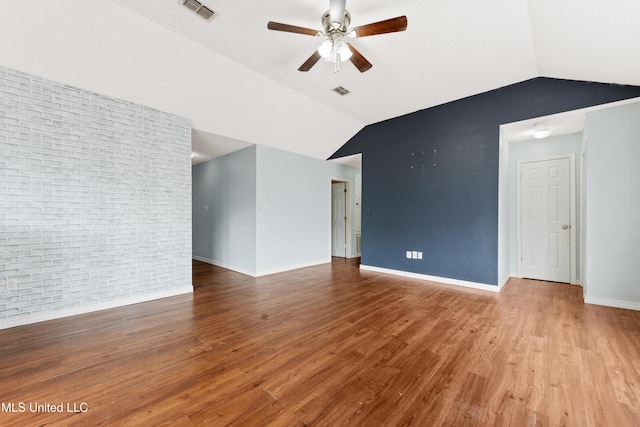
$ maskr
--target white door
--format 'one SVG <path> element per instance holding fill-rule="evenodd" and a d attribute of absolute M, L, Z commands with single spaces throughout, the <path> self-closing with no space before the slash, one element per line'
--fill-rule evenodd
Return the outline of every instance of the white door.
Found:
<path fill-rule="evenodd" d="M 334 182 L 332 185 L 332 256 L 342 257 L 346 257 L 346 183 L 342 182 Z"/>
<path fill-rule="evenodd" d="M 520 256 L 520 276 L 535 279 L 570 283 L 571 279 L 571 212 L 570 173 L 571 169 L 569 157 L 551 160 L 522 163 L 520 169 L 520 207 L 521 229 Z"/>

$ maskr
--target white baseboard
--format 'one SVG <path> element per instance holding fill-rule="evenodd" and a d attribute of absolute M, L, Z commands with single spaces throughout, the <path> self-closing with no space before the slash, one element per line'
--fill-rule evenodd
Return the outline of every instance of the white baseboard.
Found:
<path fill-rule="evenodd" d="M 498 291 L 501 291 L 504 286 L 512 276 L 510 275 L 506 275 L 503 279 L 499 281 L 498 286 Z"/>
<path fill-rule="evenodd" d="M 223 268 L 237 272 L 246 275 L 256 278 L 255 271 L 250 271 L 224 262 L 211 259 L 194 255 L 193 254 L 192 259 L 194 260 L 206 263 Z"/>
<path fill-rule="evenodd" d="M 584 302 L 587 304 L 599 305 L 604 306 L 640 311 L 640 303 L 638 302 L 621 300 L 609 299 L 605 298 L 591 297 L 584 295 Z"/>
<path fill-rule="evenodd" d="M 111 301 L 66 309 L 44 312 L 22 317 L 12 321 L 11 318 L 6 321 L 0 321 L 0 329 L 4 329 L 62 318 L 77 315 L 119 307 L 134 304 L 175 296 L 194 292 L 192 286 L 188 286 L 153 293 L 138 295 Z"/>
<path fill-rule="evenodd" d="M 250 271 L 222 262 L 194 255 L 192 259 L 203 262 L 240 273 L 253 277 L 258 277 L 285 272 L 301 268 L 309 267 L 324 264 L 331 262 L 331 258 L 313 261 L 305 263 L 295 264 L 289 265 L 285 267 L 274 269 L 262 270 L 257 272 L 255 271 Z"/>
<path fill-rule="evenodd" d="M 311 267 L 313 266 L 330 263 L 332 258 L 328 258 L 326 259 L 318 260 L 305 263 L 295 264 L 287 266 L 283 268 L 274 269 L 270 270 L 264 270 L 257 272 L 255 277 L 259 277 L 274 274 L 285 272 L 301 268 Z"/>
<path fill-rule="evenodd" d="M 500 292 L 506 280 L 498 286 L 487 284 L 467 281 L 443 277 L 434 276 L 398 270 L 389 269 L 361 264 L 360 267 L 363 270 L 378 272 L 422 280 L 435 282 L 482 290 L 494 292 Z"/>
<path fill-rule="evenodd" d="M 570 282 L 570 284 L 583 287 L 582 286 L 582 284 L 580 280 L 576 279 L 575 278 L 573 282 Z M 517 274 L 512 272 L 511 274 L 510 272 L 510 277 L 523 279 L 523 277 Z M 544 279 L 531 279 L 534 280 L 543 280 L 544 282 Z"/>

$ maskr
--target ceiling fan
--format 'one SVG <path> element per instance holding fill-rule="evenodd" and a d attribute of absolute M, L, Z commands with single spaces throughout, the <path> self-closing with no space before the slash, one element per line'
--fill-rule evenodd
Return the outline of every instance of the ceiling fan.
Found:
<path fill-rule="evenodd" d="M 338 72 L 340 68 L 340 62 L 350 60 L 360 72 L 365 72 L 373 66 L 366 58 L 349 43 L 345 41 L 345 37 L 362 37 L 402 31 L 406 30 L 408 22 L 406 16 L 401 16 L 352 28 L 349 28 L 351 17 L 345 6 L 346 0 L 330 0 L 330 9 L 322 15 L 323 31 L 296 26 L 270 21 L 266 27 L 270 30 L 281 31 L 327 38 L 320 46 L 297 70 L 307 72 L 322 58 L 335 64 L 334 71 Z"/>

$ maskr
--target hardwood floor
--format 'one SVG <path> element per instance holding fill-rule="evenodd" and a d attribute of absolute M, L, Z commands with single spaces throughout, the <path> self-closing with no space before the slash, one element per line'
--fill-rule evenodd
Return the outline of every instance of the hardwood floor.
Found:
<path fill-rule="evenodd" d="M 353 260 L 335 259 L 333 263 L 255 279 L 199 262 L 193 264 L 195 293 L 171 298 L 0 331 L 0 425 L 69 425 L 73 426 L 130 425 L 348 426 L 640 426 L 640 312 L 582 304 L 581 287 L 512 278 L 500 294 L 454 287 L 359 270 Z"/>

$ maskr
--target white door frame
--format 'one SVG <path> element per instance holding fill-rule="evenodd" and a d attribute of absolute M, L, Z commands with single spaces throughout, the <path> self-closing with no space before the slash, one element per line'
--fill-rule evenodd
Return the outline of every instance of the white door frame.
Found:
<path fill-rule="evenodd" d="M 346 200 L 345 207 L 345 213 L 347 217 L 345 228 L 345 243 L 346 247 L 345 252 L 345 258 L 352 258 L 352 217 L 351 194 L 351 181 L 343 178 L 331 178 L 329 183 L 330 189 L 330 199 L 329 210 L 330 218 L 332 218 L 333 212 L 333 202 L 332 189 L 331 185 L 338 182 L 345 183 L 346 192 L 345 193 Z M 331 220 L 330 221 L 329 233 L 330 235 L 330 251 L 329 256 L 332 257 L 333 251 L 333 237 L 332 233 Z"/>
<path fill-rule="evenodd" d="M 522 277 L 521 273 L 522 269 L 522 225 L 521 202 L 521 167 L 523 163 L 528 163 L 561 159 L 569 159 L 570 163 L 569 179 L 570 209 L 570 263 L 570 284 L 577 284 L 576 259 L 576 236 L 579 231 L 576 225 L 576 187 L 575 164 L 575 154 L 571 153 L 569 154 L 539 158 L 534 158 L 518 160 L 516 164 L 516 178 L 517 182 L 516 189 L 517 240 L 517 261 L 518 277 Z"/>

